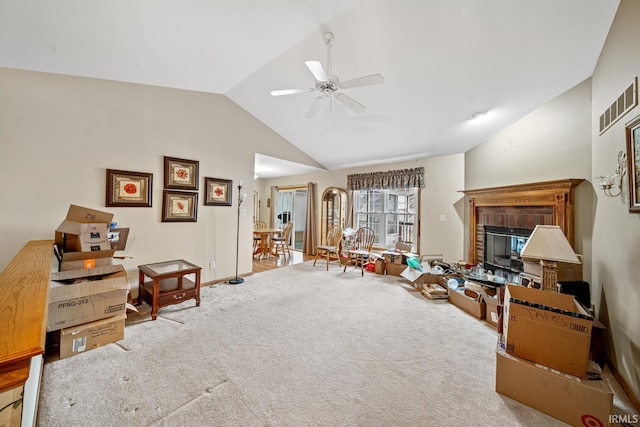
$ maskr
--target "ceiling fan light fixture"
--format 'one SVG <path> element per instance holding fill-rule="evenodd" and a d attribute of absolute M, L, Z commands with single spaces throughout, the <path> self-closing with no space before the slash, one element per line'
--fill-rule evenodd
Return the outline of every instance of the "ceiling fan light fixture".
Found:
<path fill-rule="evenodd" d="M 305 64 L 314 77 L 315 81 L 314 87 L 309 89 L 288 89 L 271 91 L 271 96 L 276 96 L 297 94 L 309 92 L 319 92 L 320 96 L 315 99 L 305 116 L 307 118 L 314 118 L 323 98 L 329 98 L 329 109 L 332 110 L 333 102 L 334 98 L 355 113 L 361 113 L 367 110 L 365 106 L 340 91 L 344 89 L 380 84 L 384 82 L 382 75 L 378 74 L 363 76 L 341 82 L 338 76 L 332 73 L 330 49 L 336 39 L 332 32 L 326 32 L 323 36 L 327 51 L 327 56 L 326 69 L 321 62 L 313 60 L 305 61 Z"/>

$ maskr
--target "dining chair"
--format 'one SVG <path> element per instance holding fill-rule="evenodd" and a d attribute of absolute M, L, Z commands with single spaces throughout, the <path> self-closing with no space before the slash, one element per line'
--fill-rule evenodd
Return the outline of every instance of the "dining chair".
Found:
<path fill-rule="evenodd" d="M 325 255 L 326 257 L 326 268 L 328 272 L 330 258 L 331 254 L 335 254 L 339 265 L 342 267 L 342 264 L 340 260 L 340 256 L 339 252 L 340 248 L 340 243 L 342 239 L 343 235 L 343 230 L 342 226 L 338 225 L 333 225 L 328 231 L 326 238 L 326 245 L 320 245 L 316 247 L 316 254 L 313 265 L 315 266 L 317 260 L 320 256 Z"/>
<path fill-rule="evenodd" d="M 253 249 L 254 255 L 259 251 L 261 243 L 262 236 L 258 234 L 253 234 Z M 254 221 L 253 229 L 265 228 L 268 227 L 264 221 L 256 220 L 258 221 Z"/>
<path fill-rule="evenodd" d="M 354 264 L 356 268 L 360 265 L 361 267 L 361 274 L 364 276 L 365 265 L 368 263 L 375 238 L 375 234 L 374 230 L 368 227 L 361 227 L 356 232 L 354 236 L 354 248 L 347 251 L 347 259 L 345 263 L 343 272 L 346 272 L 347 266 L 350 264 Z"/>
<path fill-rule="evenodd" d="M 289 242 L 293 225 L 293 223 L 286 223 L 283 228 L 283 231 L 281 235 L 274 235 L 272 238 L 272 250 L 274 255 L 279 258 L 279 257 L 282 254 L 286 260 L 287 254 L 291 259 L 291 253 L 289 247 Z"/>

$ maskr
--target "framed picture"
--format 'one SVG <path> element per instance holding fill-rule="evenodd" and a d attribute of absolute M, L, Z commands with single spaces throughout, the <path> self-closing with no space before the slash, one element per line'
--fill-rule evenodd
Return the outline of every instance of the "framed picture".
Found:
<path fill-rule="evenodd" d="M 640 118 L 640 114 L 625 125 L 626 129 L 627 161 L 627 169 L 629 193 L 629 212 L 634 213 L 640 213 L 640 201 L 639 199 L 640 189 Z"/>
<path fill-rule="evenodd" d="M 199 162 L 196 161 L 164 156 L 164 170 L 165 188 L 170 189 L 198 190 L 199 179 L 198 176 Z"/>
<path fill-rule="evenodd" d="M 152 207 L 152 181 L 153 175 L 150 173 L 146 173 L 107 169 L 106 172 L 106 200 L 105 205 L 108 207 Z"/>
<path fill-rule="evenodd" d="M 205 205 L 214 206 L 232 206 L 232 180 L 221 179 L 205 177 Z"/>
<path fill-rule="evenodd" d="M 184 192 L 180 191 L 164 190 L 163 193 L 163 199 L 162 222 L 197 222 L 197 216 L 198 192 Z"/>

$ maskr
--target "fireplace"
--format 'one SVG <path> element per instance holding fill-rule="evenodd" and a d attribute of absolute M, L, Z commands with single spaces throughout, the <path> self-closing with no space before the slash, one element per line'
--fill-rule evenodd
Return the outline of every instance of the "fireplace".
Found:
<path fill-rule="evenodd" d="M 573 245 L 573 222 L 574 190 L 584 179 L 568 179 L 563 180 L 542 182 L 462 191 L 468 196 L 470 205 L 469 230 L 469 249 L 468 262 L 475 264 L 485 261 L 485 227 L 500 227 L 508 229 L 519 230 L 522 235 L 527 230 L 532 231 L 536 225 L 559 225 L 569 240 Z"/>

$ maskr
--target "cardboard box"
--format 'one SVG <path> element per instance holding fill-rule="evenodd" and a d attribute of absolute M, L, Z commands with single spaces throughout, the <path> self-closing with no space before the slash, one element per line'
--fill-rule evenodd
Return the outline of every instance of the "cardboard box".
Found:
<path fill-rule="evenodd" d="M 111 249 L 111 245 L 108 236 L 108 224 L 102 223 L 88 223 L 86 224 L 80 224 L 80 233 L 79 235 L 80 251 L 98 251 Z"/>
<path fill-rule="evenodd" d="M 129 233 L 129 228 L 115 228 L 109 230 L 108 234 L 108 238 L 112 249 L 116 251 L 125 251 Z"/>
<path fill-rule="evenodd" d="M 421 263 L 422 271 L 418 269 L 413 268 L 409 266 L 403 265 L 403 267 L 406 267 L 400 275 L 414 284 L 414 285 L 433 284 L 440 284 L 440 279 L 444 274 L 442 273 L 438 274 L 432 272 L 434 271 L 428 262 Z"/>
<path fill-rule="evenodd" d="M 582 264 L 557 262 L 557 271 L 558 281 L 575 281 L 582 280 Z M 542 277 L 542 268 L 539 260 L 523 259 L 523 264 L 524 272 L 535 276 Z M 582 260 L 582 255 L 577 255 L 580 260 Z"/>
<path fill-rule="evenodd" d="M 485 318 L 486 322 L 496 327 L 498 326 L 499 318 L 498 303 L 497 298 L 486 295 L 484 295 L 483 300 L 486 305 L 486 309 Z"/>
<path fill-rule="evenodd" d="M 375 273 L 378 274 L 384 274 L 384 269 L 385 263 L 383 259 L 382 258 L 378 258 L 375 262 Z"/>
<path fill-rule="evenodd" d="M 593 318 L 571 295 L 513 285 L 506 285 L 504 301 L 503 334 L 508 353 L 581 378 L 586 376 Z"/>
<path fill-rule="evenodd" d="M 129 280 L 126 272 L 120 264 L 85 270 L 76 270 L 54 273 L 50 282 L 47 331 L 53 331 L 118 315 L 126 312 L 127 295 L 129 291 Z M 83 280 L 78 283 L 68 283 L 79 280 Z"/>
<path fill-rule="evenodd" d="M 115 316 L 83 324 L 68 328 L 63 328 L 60 333 L 60 358 L 64 358 L 72 356 L 88 350 L 94 349 L 123 339 L 125 325 L 126 313 Z"/>
<path fill-rule="evenodd" d="M 436 283 L 425 283 L 423 285 L 422 294 L 430 299 L 448 299 L 448 293 L 447 289 Z"/>
<path fill-rule="evenodd" d="M 67 252 L 63 253 L 59 264 L 59 270 L 64 271 L 80 269 L 89 269 L 112 265 L 112 259 L 115 251 L 111 249 L 107 250 L 88 252 Z"/>
<path fill-rule="evenodd" d="M 420 256 L 411 252 L 409 252 L 412 246 L 399 243 L 395 244 L 395 249 L 391 250 L 387 250 L 381 253 L 381 255 L 384 259 L 385 263 L 390 264 L 400 264 L 407 265 L 407 258 Z"/>
<path fill-rule="evenodd" d="M 477 301 L 465 295 L 463 291 L 459 291 L 450 289 L 448 292 L 449 302 L 455 305 L 459 308 L 463 310 L 477 318 L 481 319 L 485 319 L 486 313 L 486 304 L 482 301 Z"/>
<path fill-rule="evenodd" d="M 402 272 L 407 268 L 406 265 L 399 264 L 393 263 L 386 263 L 385 261 L 385 272 L 387 275 L 400 276 L 401 276 Z"/>
<path fill-rule="evenodd" d="M 403 264 L 403 259 L 404 259 L 404 263 L 406 266 L 406 258 L 403 258 L 402 254 L 403 253 L 386 251 L 382 253 L 385 263 L 388 264 Z"/>
<path fill-rule="evenodd" d="M 55 232 L 55 244 L 64 252 L 81 251 L 80 235 L 82 231 L 82 224 L 91 224 L 100 223 L 106 225 L 107 229 L 113 218 L 113 214 L 74 205 L 70 205 L 66 218 L 58 227 Z M 105 231 L 105 238 L 109 242 Z M 110 245 L 104 249 L 110 249 Z"/>
<path fill-rule="evenodd" d="M 596 363 L 590 363 L 589 377 L 600 375 L 600 380 L 581 379 L 564 374 L 511 355 L 499 349 L 496 358 L 496 392 L 504 395 L 567 423 L 574 426 L 592 425 L 605 426 L 610 426 L 610 416 L 613 410 L 613 393 L 607 381 L 602 377 L 602 373 Z"/>

